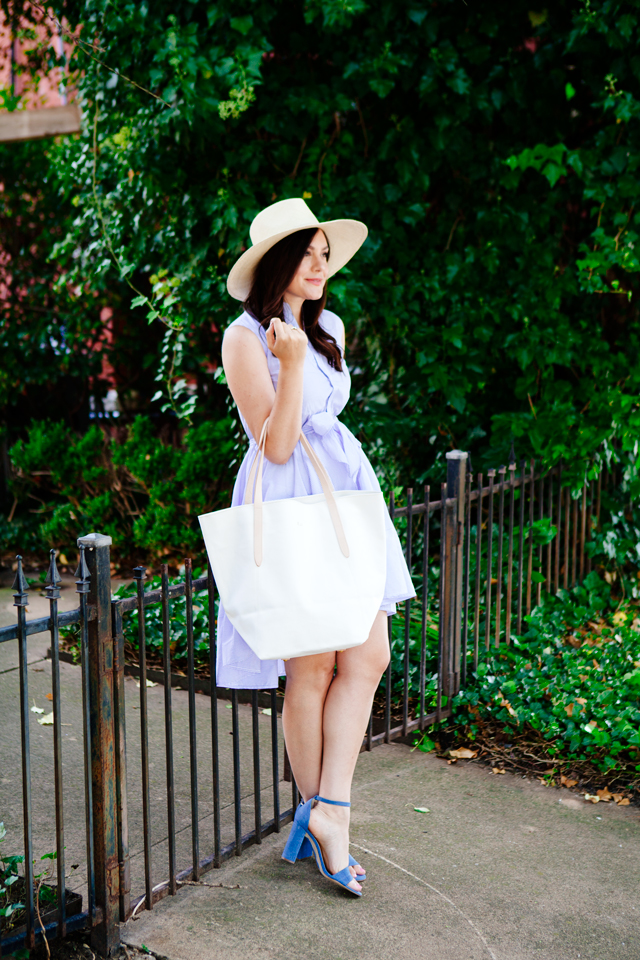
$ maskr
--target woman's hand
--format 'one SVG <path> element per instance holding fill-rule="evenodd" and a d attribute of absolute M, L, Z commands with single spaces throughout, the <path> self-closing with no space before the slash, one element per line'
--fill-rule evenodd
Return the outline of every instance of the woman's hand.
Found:
<path fill-rule="evenodd" d="M 280 318 L 272 318 L 266 334 L 267 344 L 272 352 L 279 360 L 282 366 L 294 368 L 304 365 L 307 351 L 308 339 L 305 333 L 297 325 L 293 326 L 285 323 Z"/>

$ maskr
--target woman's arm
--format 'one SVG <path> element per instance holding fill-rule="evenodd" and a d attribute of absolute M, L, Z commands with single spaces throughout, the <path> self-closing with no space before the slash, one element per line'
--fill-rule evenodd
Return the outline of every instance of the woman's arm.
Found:
<path fill-rule="evenodd" d="M 281 464 L 288 462 L 300 437 L 302 421 L 303 373 L 308 341 L 305 333 L 298 328 L 286 324 L 279 319 L 274 319 L 267 333 L 267 345 L 280 361 L 277 389 L 274 390 L 263 349 L 254 333 L 243 327 L 231 327 L 223 337 L 222 356 L 224 370 L 233 398 L 246 421 L 253 436 L 258 440 L 266 417 L 270 418 L 265 454 L 271 462 Z"/>

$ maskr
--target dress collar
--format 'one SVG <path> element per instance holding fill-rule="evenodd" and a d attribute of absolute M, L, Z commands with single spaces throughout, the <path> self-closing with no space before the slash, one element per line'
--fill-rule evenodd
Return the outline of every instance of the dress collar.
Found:
<path fill-rule="evenodd" d="M 283 300 L 283 316 L 284 322 L 297 327 L 298 325 L 295 319 L 291 308 L 287 302 Z"/>

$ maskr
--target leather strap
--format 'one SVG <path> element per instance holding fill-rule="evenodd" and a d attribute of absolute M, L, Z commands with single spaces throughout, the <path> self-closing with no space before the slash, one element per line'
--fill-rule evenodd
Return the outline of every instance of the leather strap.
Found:
<path fill-rule="evenodd" d="M 267 417 L 263 425 L 256 452 L 247 481 L 244 500 L 245 505 L 250 503 L 253 495 L 254 517 L 254 559 L 257 566 L 261 566 L 263 555 L 263 543 L 262 478 L 269 421 Z M 347 559 L 350 553 L 334 494 L 333 484 L 323 464 L 303 433 L 300 434 L 300 441 L 316 473 L 325 497 L 340 549 Z"/>

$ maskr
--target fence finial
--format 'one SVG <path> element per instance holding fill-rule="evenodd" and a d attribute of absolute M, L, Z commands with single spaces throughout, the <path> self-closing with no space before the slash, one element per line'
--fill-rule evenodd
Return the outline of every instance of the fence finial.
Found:
<path fill-rule="evenodd" d="M 19 554 L 16 558 L 17 562 L 17 570 L 12 589 L 14 590 L 14 605 L 18 607 L 23 606 L 27 606 L 28 602 L 28 584 L 24 575 L 22 563 L 22 558 Z"/>
<path fill-rule="evenodd" d="M 85 548 L 84 544 L 80 544 L 79 551 L 80 549 L 79 563 L 74 575 L 76 579 L 76 592 L 80 594 L 88 593 L 90 589 L 90 572 L 85 559 Z"/>
<path fill-rule="evenodd" d="M 46 594 L 49 599 L 58 599 L 60 595 L 59 585 L 62 581 L 56 563 L 56 553 L 55 549 L 50 549 L 50 565 L 45 579 L 46 589 Z"/>

